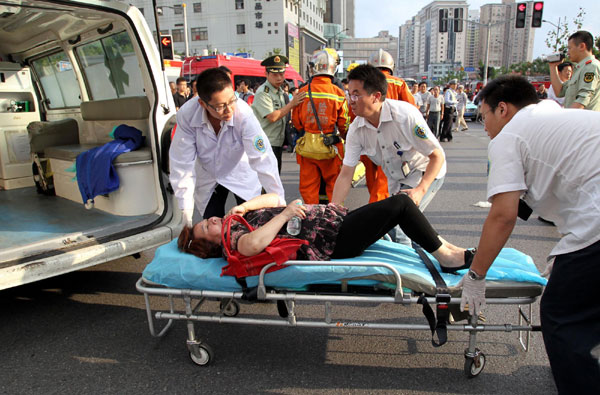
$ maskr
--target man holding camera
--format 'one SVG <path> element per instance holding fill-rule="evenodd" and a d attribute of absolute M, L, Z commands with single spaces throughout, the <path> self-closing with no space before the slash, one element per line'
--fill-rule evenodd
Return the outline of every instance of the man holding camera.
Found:
<path fill-rule="evenodd" d="M 600 63 L 594 56 L 592 51 L 594 43 L 592 35 L 586 31 L 578 31 L 569 37 L 568 42 L 568 55 L 570 59 L 575 65 L 571 79 L 563 83 L 559 76 L 557 68 L 561 60 L 549 63 L 551 81 L 553 90 L 557 97 L 564 97 L 564 108 L 588 109 L 596 111 L 600 111 Z"/>

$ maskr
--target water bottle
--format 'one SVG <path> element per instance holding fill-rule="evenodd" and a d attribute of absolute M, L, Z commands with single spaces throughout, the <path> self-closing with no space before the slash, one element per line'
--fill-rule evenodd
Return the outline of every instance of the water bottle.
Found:
<path fill-rule="evenodd" d="M 288 221 L 286 230 L 289 235 L 295 236 L 299 234 L 301 230 L 301 218 L 297 216 L 294 216 Z M 297 203 L 298 205 L 302 205 L 302 201 L 298 201 Z"/>
<path fill-rule="evenodd" d="M 301 218 L 297 216 L 294 216 L 288 221 L 287 226 L 287 233 L 293 236 L 295 236 L 299 234 L 301 229 Z"/>

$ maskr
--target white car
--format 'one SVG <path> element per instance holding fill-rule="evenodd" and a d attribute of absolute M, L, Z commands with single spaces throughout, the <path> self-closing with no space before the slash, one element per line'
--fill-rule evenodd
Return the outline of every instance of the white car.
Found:
<path fill-rule="evenodd" d="M 181 225 L 180 211 L 168 187 L 168 145 L 175 112 L 175 106 L 161 65 L 162 61 L 152 34 L 139 10 L 122 2 L 105 0 L 4 0 L 0 6 L 2 17 L 0 21 L 0 153 L 0 290 L 98 264 L 166 243 L 179 233 Z M 123 124 L 136 128 L 144 137 L 141 148 L 120 155 L 112 162 L 119 179 L 119 189 L 84 202 L 75 176 L 93 184 L 99 173 L 72 173 L 78 154 L 111 141 L 113 128 Z"/>

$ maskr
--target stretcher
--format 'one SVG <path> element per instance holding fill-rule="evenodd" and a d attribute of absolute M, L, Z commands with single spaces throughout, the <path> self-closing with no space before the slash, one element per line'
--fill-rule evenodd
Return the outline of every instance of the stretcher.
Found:
<path fill-rule="evenodd" d="M 477 333 L 485 331 L 518 332 L 520 345 L 528 352 L 530 332 L 540 330 L 531 321 L 532 305 L 541 294 L 546 283 L 530 257 L 513 249 L 503 249 L 486 276 L 486 304 L 517 305 L 517 323 L 487 324 L 479 317 L 459 312 L 460 288 L 456 287 L 465 271 L 460 271 L 456 274 L 439 273 L 440 267 L 434 257 L 420 250 L 385 241 L 378 241 L 357 258 L 327 261 L 288 261 L 283 269 L 266 273 L 273 264 L 264 267 L 260 275 L 246 278 L 245 288 L 232 276 L 220 276 L 221 270 L 227 263 L 223 258 L 201 259 L 178 251 L 176 240 L 157 249 L 155 257 L 148 265 L 136 285 L 137 290 L 144 294 L 149 329 L 152 336 L 163 337 L 176 320 L 186 321 L 188 329 L 187 347 L 192 361 L 201 367 L 208 364 L 214 359 L 214 352 L 208 344 L 196 336 L 195 322 L 228 323 L 295 327 L 418 330 L 426 330 L 432 332 L 432 345 L 439 346 L 445 344 L 447 331 L 461 331 L 469 333 L 468 346 L 465 350 L 464 372 L 470 378 L 480 375 L 486 363 L 485 354 L 477 348 Z M 381 321 L 356 321 L 333 317 L 333 306 L 340 303 L 362 304 L 385 303 L 400 305 L 420 304 L 427 319 L 423 324 Z M 240 316 L 240 302 L 276 302 L 278 314 L 271 317 Z M 320 319 L 300 317 L 296 308 L 299 303 L 324 304 L 324 315 Z M 168 309 L 155 311 L 151 302 L 157 297 L 168 298 Z M 220 301 L 215 312 L 199 311 L 200 307 L 212 300 Z M 157 327 L 155 320 L 167 321 L 161 329 Z M 183 303 L 175 303 L 175 299 L 181 299 Z M 430 270 L 425 264 L 429 260 Z"/>

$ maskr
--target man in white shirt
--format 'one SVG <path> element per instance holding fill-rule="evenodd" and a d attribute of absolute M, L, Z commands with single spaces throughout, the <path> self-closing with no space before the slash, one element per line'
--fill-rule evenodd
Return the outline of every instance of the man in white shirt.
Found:
<path fill-rule="evenodd" d="M 184 224 L 191 227 L 194 208 L 205 218 L 222 217 L 225 213 L 225 203 L 228 195 L 231 191 L 239 204 L 261 194 L 261 185 L 267 192 L 279 195 L 282 204 L 285 204 L 284 191 L 277 169 L 277 162 L 267 137 L 261 128 L 251 108 L 243 101 L 236 98 L 231 81 L 226 72 L 217 68 L 204 70 L 197 78 L 198 98 L 187 102 L 177 113 L 177 128 L 169 151 L 170 169 L 170 180 L 183 215 Z"/>
<path fill-rule="evenodd" d="M 416 100 L 418 101 L 419 110 L 420 110 L 424 118 L 426 117 L 427 108 L 427 104 L 429 96 L 431 96 L 427 89 L 427 83 L 423 81 L 418 84 L 418 92 L 414 95 Z"/>
<path fill-rule="evenodd" d="M 581 110 L 564 110 L 550 100 L 539 101 L 535 89 L 526 79 L 516 76 L 503 76 L 487 84 L 480 94 L 482 116 L 486 130 L 491 139 L 488 150 L 489 170 L 487 194 L 492 206 L 483 227 L 481 238 L 471 268 L 461 281 L 463 288 L 461 310 L 468 303 L 470 312 L 478 314 L 485 304 L 485 274 L 510 235 L 520 211 L 519 197 L 537 213 L 554 222 L 562 238 L 550 253 L 553 263 L 550 277 L 540 304 L 540 312 L 543 337 L 553 374 L 559 393 L 588 394 L 596 393 L 600 387 L 600 368 L 598 350 L 600 343 L 600 304 L 597 298 L 598 280 L 600 276 L 600 154 L 600 116 L 597 112 Z"/>
<path fill-rule="evenodd" d="M 573 68 L 571 62 L 562 62 L 557 67 L 558 72 L 558 76 L 560 80 L 563 84 L 570 79 L 573 73 Z M 552 86 L 547 90 L 548 94 L 548 99 L 553 100 L 563 107 L 564 103 L 564 97 L 557 97 L 557 96 Z"/>
<path fill-rule="evenodd" d="M 388 180 L 388 187 L 390 195 L 401 191 L 410 196 L 415 203 L 423 211 L 441 186 L 446 172 L 446 165 L 444 152 L 439 143 L 428 127 L 419 110 L 412 104 L 401 101 L 385 99 L 387 91 L 387 82 L 385 76 L 375 67 L 368 65 L 360 65 L 353 69 L 348 76 L 349 84 L 349 103 L 357 117 L 351 125 L 348 132 L 342 169 L 335 184 L 332 199 L 333 203 L 342 204 L 349 192 L 355 168 L 360 159 L 360 155 L 366 155 L 376 164 L 381 166 Z M 398 242 L 409 244 L 409 239 L 400 234 Z"/>
<path fill-rule="evenodd" d="M 439 140 L 442 142 L 445 140 L 449 142 L 453 140 L 452 133 L 453 117 L 456 111 L 457 105 L 458 104 L 457 95 L 455 90 L 457 86 L 457 79 L 452 79 L 449 83 L 447 89 L 444 94 L 444 113 L 442 121 L 440 136 Z"/>

